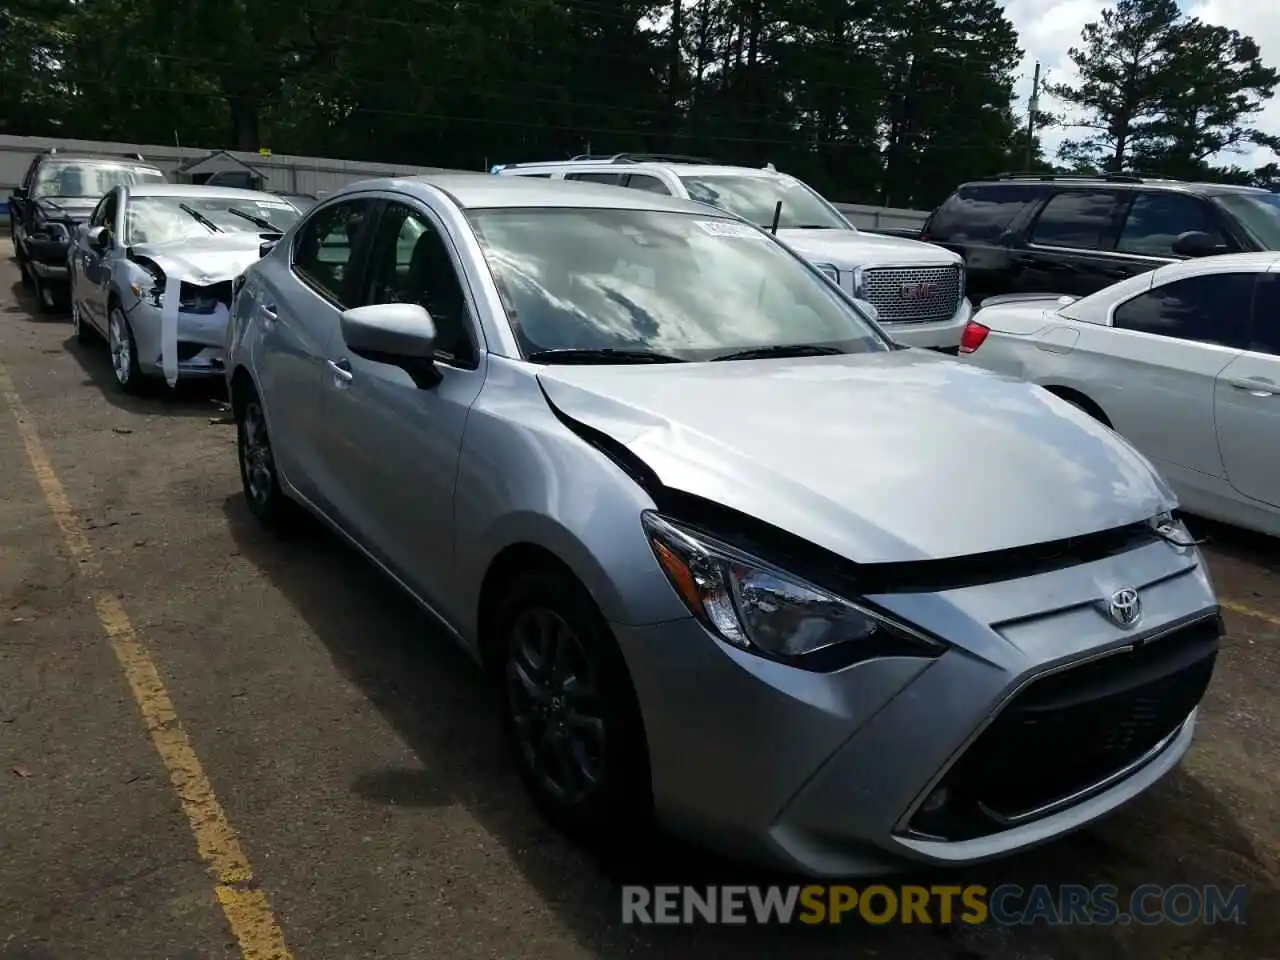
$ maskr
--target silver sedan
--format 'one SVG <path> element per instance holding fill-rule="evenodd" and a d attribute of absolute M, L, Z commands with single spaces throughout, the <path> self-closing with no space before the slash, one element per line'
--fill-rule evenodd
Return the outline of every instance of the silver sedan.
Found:
<path fill-rule="evenodd" d="M 68 254 L 72 319 L 76 336 L 84 342 L 96 334 L 108 340 L 116 383 L 126 391 L 135 393 L 160 376 L 173 386 L 179 378 L 218 376 L 223 373 L 222 356 L 234 278 L 260 257 L 264 245 L 274 242 L 300 217 L 292 201 L 272 194 L 233 188 L 162 183 L 117 186 L 101 199 L 87 223 L 76 229 Z"/>
<path fill-rule="evenodd" d="M 844 292 L 763 230 L 705 205 L 607 186 L 463 175 L 361 182 L 321 201 L 242 278 L 228 331 L 227 371 L 247 506 L 266 524 L 285 526 L 300 504 L 361 550 L 492 673 L 515 762 L 533 798 L 555 823 L 598 842 L 639 839 L 653 822 L 722 851 L 819 876 L 846 876 L 925 864 L 961 864 L 1003 855 L 1081 827 L 1143 793 L 1185 755 L 1214 665 L 1222 621 L 1204 563 L 1171 511 L 1177 502 L 1147 461 L 1121 438 L 1046 391 L 930 352 L 897 347 Z"/>

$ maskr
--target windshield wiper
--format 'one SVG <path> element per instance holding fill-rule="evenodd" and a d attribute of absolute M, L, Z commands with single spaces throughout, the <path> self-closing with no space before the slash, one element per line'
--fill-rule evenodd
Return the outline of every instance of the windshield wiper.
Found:
<path fill-rule="evenodd" d="M 227 212 L 250 222 L 264 231 L 276 235 L 283 235 L 283 231 L 278 227 L 266 219 L 249 213 L 234 207 L 229 207 Z"/>
<path fill-rule="evenodd" d="M 639 363 L 676 363 L 685 362 L 682 358 L 641 349 L 613 348 L 565 348 L 533 351 L 526 356 L 527 360 L 534 362 L 561 363 L 580 363 L 584 364 L 601 363 L 632 364 Z"/>
<path fill-rule="evenodd" d="M 838 348 L 819 344 L 791 344 L 789 345 L 775 345 L 748 349 L 729 353 L 711 358 L 716 361 L 819 356 L 839 355 L 846 352 Z"/>
<path fill-rule="evenodd" d="M 203 214 L 194 208 L 184 203 L 179 205 L 179 208 L 191 216 L 208 229 L 214 232 L 221 232 L 221 229 L 216 224 Z"/>

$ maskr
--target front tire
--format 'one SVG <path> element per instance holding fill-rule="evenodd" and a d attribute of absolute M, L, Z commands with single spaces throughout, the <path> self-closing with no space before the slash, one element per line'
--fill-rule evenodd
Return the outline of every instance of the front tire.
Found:
<path fill-rule="evenodd" d="M 247 388 L 248 395 L 235 406 L 238 458 L 243 490 L 250 510 L 262 525 L 278 531 L 288 527 L 294 515 L 293 505 L 281 488 L 264 411 L 260 397 L 252 388 Z"/>
<path fill-rule="evenodd" d="M 108 338 L 113 375 L 119 388 L 126 393 L 139 396 L 145 389 L 144 380 L 138 362 L 136 345 L 129 322 L 118 302 L 112 302 L 109 309 Z"/>
<path fill-rule="evenodd" d="M 502 718 L 506 736 L 523 782 L 546 819 L 576 839 L 612 853 L 634 850 L 652 822 L 652 790 L 643 720 L 625 662 L 610 629 L 585 588 L 567 572 L 551 567 L 526 571 L 515 578 L 503 596 L 495 619 Z"/>

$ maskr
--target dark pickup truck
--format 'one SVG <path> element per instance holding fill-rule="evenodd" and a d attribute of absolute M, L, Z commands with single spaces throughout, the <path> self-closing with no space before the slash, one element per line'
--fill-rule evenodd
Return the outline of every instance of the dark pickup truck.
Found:
<path fill-rule="evenodd" d="M 117 185 L 166 181 L 165 173 L 136 154 L 122 156 L 69 152 L 52 149 L 36 156 L 29 166 L 20 185 L 12 192 L 9 202 L 10 229 L 13 237 L 16 257 L 23 282 L 34 289 L 40 310 L 52 310 L 65 307 L 68 281 L 67 262 L 71 234 L 80 223 L 87 221 L 103 196 Z"/>

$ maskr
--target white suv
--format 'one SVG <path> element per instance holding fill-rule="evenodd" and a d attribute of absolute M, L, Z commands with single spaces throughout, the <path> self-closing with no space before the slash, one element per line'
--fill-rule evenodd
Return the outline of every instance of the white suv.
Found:
<path fill-rule="evenodd" d="M 621 154 L 608 157 L 581 157 L 563 161 L 498 165 L 490 171 L 499 175 L 590 181 L 692 199 L 721 207 L 769 230 L 780 203 L 777 237 L 833 279 L 843 290 L 874 307 L 881 325 L 898 343 L 955 352 L 973 309 L 964 294 L 964 268 L 961 256 L 933 244 L 860 232 L 834 206 L 806 184 L 769 166 L 763 169 L 716 165 L 696 159 L 652 154 Z"/>

